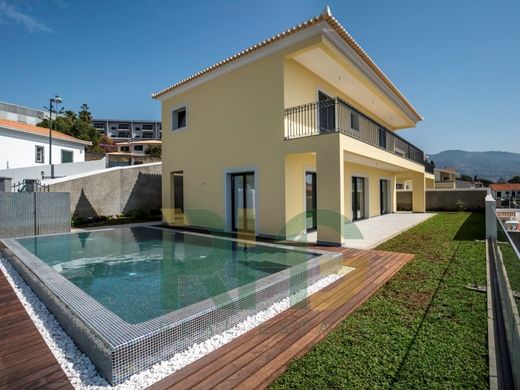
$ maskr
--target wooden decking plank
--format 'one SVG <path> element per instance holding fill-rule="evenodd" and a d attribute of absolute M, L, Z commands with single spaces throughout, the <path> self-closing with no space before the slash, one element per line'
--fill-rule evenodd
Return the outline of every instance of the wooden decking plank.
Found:
<path fill-rule="evenodd" d="M 356 307 L 372 294 L 376 289 L 356 289 L 360 293 L 351 298 L 345 299 L 341 297 L 344 304 L 338 307 L 334 310 L 329 310 L 309 311 L 308 316 L 311 317 L 307 326 L 303 327 L 298 325 L 292 326 L 287 337 L 273 348 L 265 352 L 244 366 L 240 367 L 239 371 L 227 378 L 215 388 L 230 387 L 234 387 L 245 380 L 249 380 L 248 384 L 251 385 L 252 377 L 257 381 L 263 377 L 258 374 L 267 371 L 272 367 L 280 367 L 285 365 L 290 359 L 294 358 L 301 349 L 306 346 L 323 337 L 331 329 L 331 325 L 336 323 L 336 319 L 340 321 L 351 311 L 351 307 Z"/>
<path fill-rule="evenodd" d="M 336 301 L 343 298 L 339 291 L 341 291 L 336 285 L 336 288 L 332 288 L 331 293 L 322 292 L 326 289 L 324 289 L 315 295 L 321 296 L 325 301 L 330 300 L 329 305 L 336 305 Z M 353 273 L 346 275 L 346 277 L 338 282 L 342 281 L 341 289 L 346 290 L 350 290 L 354 287 L 358 287 L 356 291 L 363 286 L 362 285 L 356 286 L 349 277 Z M 197 380 L 193 381 L 187 380 L 180 383 L 180 387 L 185 388 L 193 386 L 196 382 L 200 382 L 202 373 L 197 371 Z M 374 258 L 377 259 L 374 263 L 376 263 L 380 266 L 389 260 L 388 254 L 386 259 L 382 259 L 378 253 L 372 253 L 370 257 L 364 256 L 369 260 Z M 221 379 L 225 372 L 233 371 L 237 366 L 237 360 L 234 360 L 232 364 L 227 367 L 224 367 L 221 372 L 218 373 Z M 215 385 L 216 378 L 212 376 L 210 378 L 206 378 L 200 383 L 200 387 L 204 387 L 207 385 Z M 309 319 L 309 315 L 303 310 L 297 310 L 298 316 L 301 317 L 306 314 Z M 248 351 L 248 356 L 246 359 L 250 360 L 254 358 L 252 351 Z M 270 347 L 270 345 L 264 344 L 263 346 L 264 350 Z M 392 254 L 393 257 L 398 257 L 398 254 Z M 329 289 L 335 284 L 332 284 L 326 288 Z M 379 268 L 380 273 L 381 267 L 375 267 L 376 271 Z M 275 329 L 280 333 L 280 328 Z M 276 317 L 270 320 L 270 321 L 274 321 Z M 357 276 L 362 277 L 363 273 Z M 283 335 L 278 335 L 278 337 L 283 337 Z M 278 338 L 274 340 L 278 342 Z M 279 343 L 275 343 L 278 347 Z"/>
<path fill-rule="evenodd" d="M 262 342 L 276 338 L 283 337 L 280 333 L 280 328 L 285 326 L 280 327 L 280 323 L 289 321 L 289 323 L 293 322 L 303 315 L 305 311 L 300 309 L 309 303 L 313 305 L 320 302 L 314 298 L 309 302 L 308 300 L 304 305 L 302 302 L 290 309 L 285 311 L 272 319 L 261 325 L 262 329 L 257 328 L 247 333 L 247 337 L 242 336 L 227 344 L 218 350 L 219 354 L 209 354 L 178 372 L 180 375 L 171 376 L 172 381 L 167 386 L 171 386 L 183 380 L 182 387 L 190 387 L 204 379 L 203 374 L 213 372 L 220 368 L 210 364 L 216 359 L 219 366 L 225 365 L 228 361 L 234 361 L 239 351 L 243 353 L 249 352 L 251 348 Z M 331 299 L 328 295 L 324 295 L 321 300 Z M 194 373 L 195 378 L 186 379 Z M 330 288 L 333 284 L 326 287 Z M 349 273 L 346 277 L 351 276 Z"/>

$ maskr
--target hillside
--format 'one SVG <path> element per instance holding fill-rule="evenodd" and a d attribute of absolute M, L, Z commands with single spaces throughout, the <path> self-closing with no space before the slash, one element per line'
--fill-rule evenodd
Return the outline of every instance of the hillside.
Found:
<path fill-rule="evenodd" d="M 436 167 L 451 167 L 455 168 L 461 173 L 472 176 L 477 175 L 480 177 L 496 181 L 500 178 L 509 179 L 515 176 L 520 176 L 520 154 L 516 153 L 494 151 L 480 152 L 471 152 L 459 150 L 449 150 L 434 154 L 429 154 L 430 159 L 434 162 Z"/>

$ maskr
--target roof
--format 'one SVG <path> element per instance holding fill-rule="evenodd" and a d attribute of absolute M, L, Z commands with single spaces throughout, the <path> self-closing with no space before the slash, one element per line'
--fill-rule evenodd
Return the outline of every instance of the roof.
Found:
<path fill-rule="evenodd" d="M 47 137 L 49 136 L 49 128 L 40 127 L 18 122 L 2 119 L 0 119 L 0 127 L 6 128 L 12 130 Z M 59 139 L 70 142 L 86 145 L 91 145 L 91 142 L 82 140 L 60 132 L 58 131 L 52 130 L 52 138 Z"/>
<path fill-rule="evenodd" d="M 339 35 L 382 80 L 402 101 L 418 118 L 422 119 L 422 117 L 412 105 L 376 64 L 332 14 L 328 6 L 327 6 L 321 15 L 317 16 L 284 31 L 239 52 L 176 83 L 151 95 L 154 99 L 175 89 L 189 82 L 221 67 L 229 63 L 237 60 L 267 46 L 283 39 L 298 32 L 322 22 L 328 23 Z"/>
<path fill-rule="evenodd" d="M 495 184 L 490 184 L 490 188 L 493 190 L 502 190 L 500 191 L 507 190 L 515 190 L 520 191 L 520 183 L 499 183 Z"/>

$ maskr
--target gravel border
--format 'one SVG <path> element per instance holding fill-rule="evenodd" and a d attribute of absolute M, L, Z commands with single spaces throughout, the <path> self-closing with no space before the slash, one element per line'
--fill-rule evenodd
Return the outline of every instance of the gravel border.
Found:
<path fill-rule="evenodd" d="M 275 303 L 267 309 L 262 311 L 220 334 L 216 335 L 201 343 L 197 344 L 182 352 L 176 354 L 171 358 L 156 364 L 147 370 L 134 375 L 124 382 L 116 386 L 112 386 L 103 378 L 99 374 L 89 358 L 78 349 L 73 341 L 61 327 L 56 319 L 39 299 L 7 260 L 0 255 L 0 269 L 6 277 L 18 297 L 73 386 L 77 389 L 99 390 L 112 389 L 125 390 L 144 389 L 189 364 L 236 338 L 280 313 L 306 297 L 318 291 L 337 280 L 354 269 L 350 267 L 344 267 L 336 274 L 329 275 L 319 280 L 289 297 Z"/>

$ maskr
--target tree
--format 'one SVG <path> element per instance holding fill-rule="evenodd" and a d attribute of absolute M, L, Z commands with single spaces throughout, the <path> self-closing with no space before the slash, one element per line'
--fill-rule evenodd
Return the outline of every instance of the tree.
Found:
<path fill-rule="evenodd" d="M 64 114 L 59 116 L 52 121 L 52 129 L 92 143 L 92 147 L 88 147 L 88 151 L 99 151 L 99 147 L 100 135 L 97 129 L 94 128 L 91 122 L 92 120 L 92 115 L 89 110 L 90 110 L 87 104 L 82 104 L 77 114 L 73 111 L 69 110 L 65 111 Z M 50 121 L 46 118 L 41 121 L 37 126 L 48 128 L 50 128 Z"/>
<path fill-rule="evenodd" d="M 463 174 L 461 174 L 460 179 L 461 181 L 472 182 L 473 180 L 473 178 L 471 176 Z"/>
<path fill-rule="evenodd" d="M 520 176 L 514 176 L 513 178 L 508 181 L 508 183 L 520 183 Z"/>
<path fill-rule="evenodd" d="M 159 144 L 155 145 L 151 145 L 146 149 L 145 154 L 151 157 L 161 158 L 162 152 L 162 146 Z"/>

